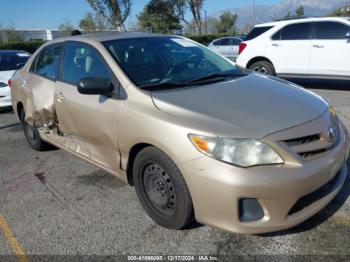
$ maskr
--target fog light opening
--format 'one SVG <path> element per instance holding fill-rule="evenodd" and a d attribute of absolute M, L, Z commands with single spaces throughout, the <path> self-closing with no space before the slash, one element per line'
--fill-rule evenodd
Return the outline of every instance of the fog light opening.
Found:
<path fill-rule="evenodd" d="M 257 200 L 258 199 L 252 198 L 241 198 L 243 199 L 239 199 L 239 206 L 238 204 L 239 210 L 239 219 L 241 222 L 245 222 L 256 221 L 262 219 L 264 216 L 264 212 L 261 206 Z"/>

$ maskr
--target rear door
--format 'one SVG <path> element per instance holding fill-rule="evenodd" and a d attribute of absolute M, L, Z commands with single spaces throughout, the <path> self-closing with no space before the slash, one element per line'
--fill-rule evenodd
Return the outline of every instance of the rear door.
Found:
<path fill-rule="evenodd" d="M 242 41 L 240 39 L 233 37 L 231 38 L 229 38 L 227 53 L 227 55 L 226 56 L 230 58 L 235 60 L 237 58 L 239 49 L 239 46 Z"/>
<path fill-rule="evenodd" d="M 26 93 L 27 98 L 25 102 L 26 121 L 31 124 L 35 123 L 39 126 L 46 125 L 51 125 L 54 121 L 55 116 L 54 101 L 54 95 L 61 52 L 63 48 L 61 44 L 54 44 L 46 47 L 41 50 L 32 63 L 29 70 L 29 73 L 25 75 L 20 84 L 21 87 Z"/>
<path fill-rule="evenodd" d="M 98 77 L 110 80 L 115 87 L 115 93 L 120 85 L 114 75 L 105 61 L 98 51 L 93 47 L 84 43 L 78 42 L 70 42 L 65 45 L 61 69 L 60 77 L 56 84 L 55 95 L 55 106 L 60 130 L 63 134 L 65 146 L 79 154 L 92 160 L 112 170 L 118 170 L 119 162 L 118 143 L 117 139 L 118 135 L 117 121 L 118 113 L 118 100 L 114 98 L 101 95 L 84 95 L 79 93 L 77 89 L 77 83 L 81 78 L 90 77 Z"/>
<path fill-rule="evenodd" d="M 223 38 L 218 40 L 213 43 L 213 49 L 220 54 L 226 56 L 227 52 L 227 46 L 229 41 L 228 38 Z"/>
<path fill-rule="evenodd" d="M 340 22 L 332 21 L 313 22 L 313 33 L 311 43 L 310 70 L 310 76 L 318 78 L 345 78 L 350 79 L 350 41 L 346 39 L 346 35 L 350 30 L 350 26 Z"/>
<path fill-rule="evenodd" d="M 309 69 L 310 49 L 310 41 L 311 23 L 307 23 L 299 23 L 291 24 L 287 25 L 277 32 L 271 37 L 271 40 L 266 49 L 267 57 L 271 59 L 275 67 L 277 74 L 298 75 L 307 77 Z"/>

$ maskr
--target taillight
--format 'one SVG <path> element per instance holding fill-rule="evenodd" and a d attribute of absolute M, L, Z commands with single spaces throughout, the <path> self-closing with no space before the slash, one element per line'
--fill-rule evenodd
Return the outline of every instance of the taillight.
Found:
<path fill-rule="evenodd" d="M 247 44 L 245 43 L 241 43 L 239 46 L 239 54 L 241 54 L 247 46 Z"/>
<path fill-rule="evenodd" d="M 8 86 L 12 87 L 11 86 L 12 84 L 12 79 L 9 79 L 8 82 Z"/>

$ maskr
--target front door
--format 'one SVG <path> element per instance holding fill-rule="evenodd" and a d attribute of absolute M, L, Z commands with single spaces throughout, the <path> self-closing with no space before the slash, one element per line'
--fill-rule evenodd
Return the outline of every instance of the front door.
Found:
<path fill-rule="evenodd" d="M 350 40 L 346 38 L 346 34 L 350 32 L 350 26 L 344 24 L 339 22 L 327 21 L 323 22 L 318 22 L 314 23 L 313 38 L 311 41 L 310 72 L 310 77 L 323 78 L 337 78 L 337 77 L 350 79 Z"/>
<path fill-rule="evenodd" d="M 310 49 L 310 23 L 297 23 L 286 26 L 272 36 L 272 42 L 271 40 L 266 48 L 267 57 L 271 58 L 276 70 L 276 74 L 299 75 L 307 77 L 309 69 Z"/>
<path fill-rule="evenodd" d="M 60 131 L 63 133 L 65 146 L 73 151 L 94 161 L 112 170 L 118 170 L 119 165 L 118 140 L 117 142 L 118 132 L 117 122 L 118 108 L 118 101 L 114 98 L 101 95 L 84 95 L 79 93 L 76 86 L 79 80 L 86 77 L 98 77 L 108 79 L 113 82 L 113 74 L 102 57 L 96 49 L 88 45 L 76 42 L 72 42 L 65 45 L 60 79 L 56 82 L 55 95 L 55 105 Z"/>

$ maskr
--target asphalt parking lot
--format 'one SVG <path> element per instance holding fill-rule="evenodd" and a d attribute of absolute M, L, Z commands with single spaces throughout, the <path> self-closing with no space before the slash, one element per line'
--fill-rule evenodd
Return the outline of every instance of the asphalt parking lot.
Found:
<path fill-rule="evenodd" d="M 24 254 L 87 255 L 155 254 L 230 255 L 314 255 L 350 255 L 350 180 L 349 176 L 339 195 L 324 209 L 317 215 L 295 228 L 285 231 L 261 235 L 245 235 L 229 234 L 206 226 L 196 225 L 189 229 L 178 231 L 171 231 L 156 225 L 147 215 L 139 203 L 134 190 L 116 178 L 62 150 L 43 152 L 37 152 L 30 149 L 25 140 L 21 127 L 13 113 L 3 111 L 0 115 L 0 219 L 0 255 L 12 255 L 15 246 L 19 245 Z M 350 130 L 350 91 L 338 90 L 312 89 L 317 93 L 326 98 L 333 104 L 344 123 Z M 4 232 L 4 220 L 14 236 Z"/>

